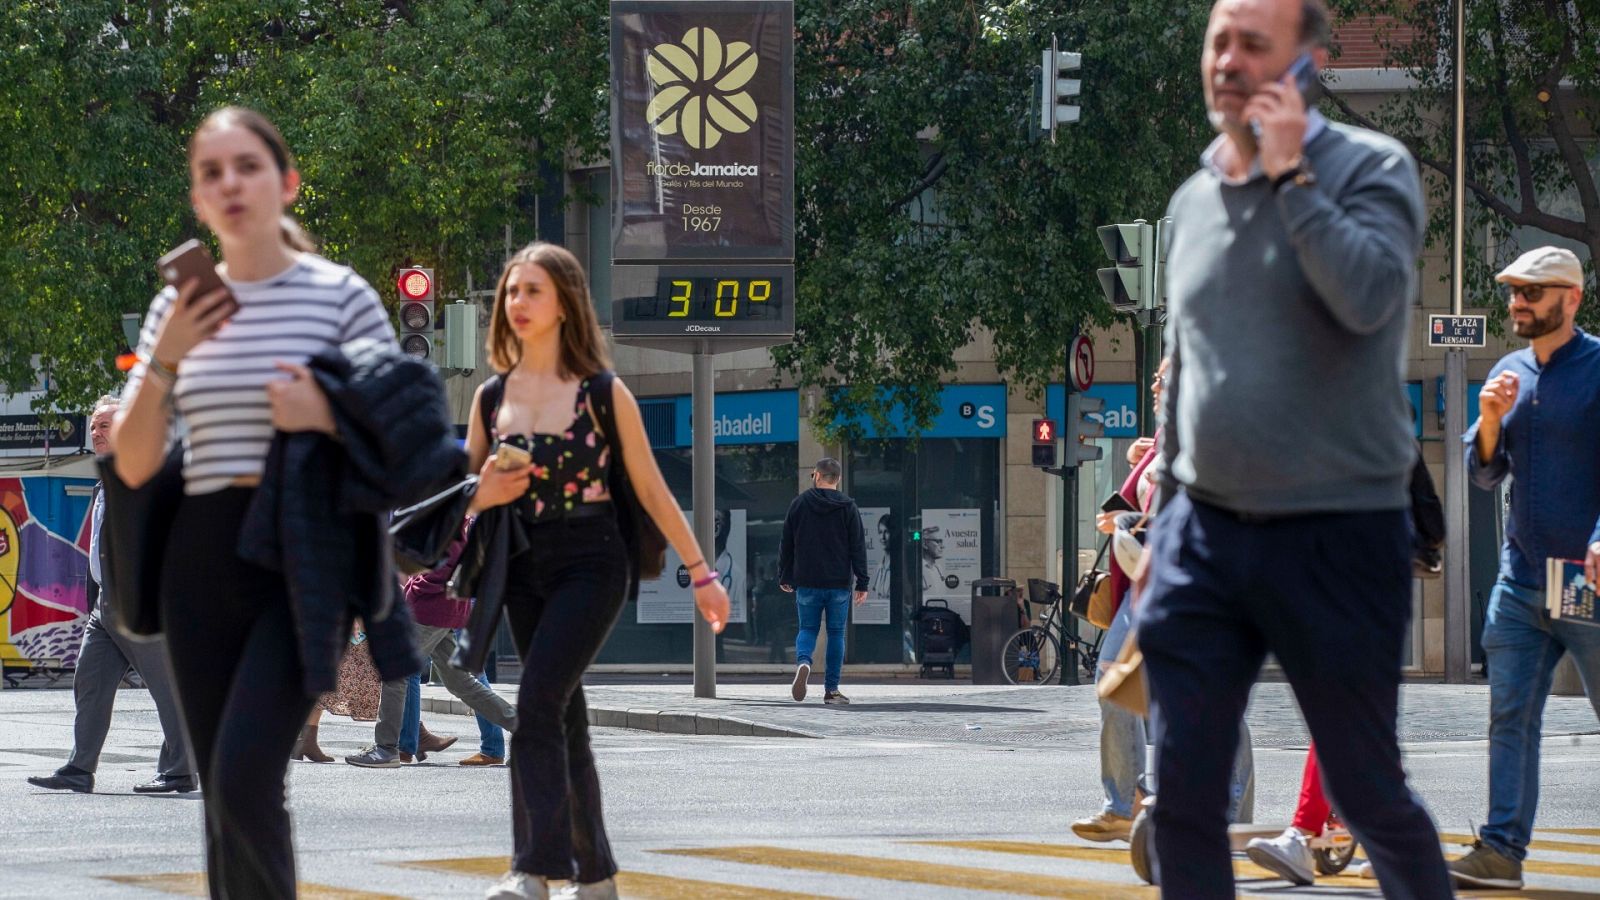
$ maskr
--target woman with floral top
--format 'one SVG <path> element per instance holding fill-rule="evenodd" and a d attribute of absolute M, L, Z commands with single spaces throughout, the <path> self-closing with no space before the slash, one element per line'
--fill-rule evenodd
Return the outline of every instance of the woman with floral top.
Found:
<path fill-rule="evenodd" d="M 511 752 L 514 847 L 511 871 L 487 893 L 489 898 L 546 898 L 548 879 L 575 880 L 578 898 L 615 898 L 615 865 L 603 825 L 598 778 L 589 742 L 581 676 L 601 648 L 630 590 L 630 567 L 608 485 L 611 465 L 622 465 L 639 504 L 685 561 L 689 559 L 697 607 L 719 633 L 728 616 L 728 597 L 657 468 L 636 400 L 610 372 L 608 355 L 579 262 L 567 249 L 538 242 L 519 251 L 507 264 L 497 286 L 488 342 L 490 361 L 499 374 L 478 390 L 469 423 L 468 452 L 481 477 L 469 512 L 511 504 L 528 535 L 528 549 L 511 557 L 503 604 L 523 666 Z M 617 434 L 605 434 L 590 399 L 596 376 L 607 377 Z M 501 469 L 502 457 L 532 460 Z"/>

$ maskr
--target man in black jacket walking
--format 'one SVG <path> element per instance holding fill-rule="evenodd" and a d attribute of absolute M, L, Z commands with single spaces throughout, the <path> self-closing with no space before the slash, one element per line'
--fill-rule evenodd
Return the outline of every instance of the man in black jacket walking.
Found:
<path fill-rule="evenodd" d="M 813 486 L 793 500 L 786 517 L 780 552 L 779 586 L 786 592 L 796 592 L 799 627 L 796 639 L 797 668 L 791 694 L 797 702 L 805 697 L 819 630 L 826 613 L 827 635 L 824 703 L 839 705 L 850 703 L 838 689 L 845 648 L 845 628 L 852 597 L 857 606 L 867 598 L 868 579 L 863 527 L 855 502 L 838 490 L 842 469 L 837 459 L 823 458 L 817 462 L 811 475 Z"/>

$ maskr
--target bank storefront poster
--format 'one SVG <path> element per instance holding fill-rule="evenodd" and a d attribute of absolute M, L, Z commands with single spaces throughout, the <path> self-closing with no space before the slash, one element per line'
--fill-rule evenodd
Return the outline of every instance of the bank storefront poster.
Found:
<path fill-rule="evenodd" d="M 749 591 L 747 543 L 747 514 L 745 509 L 719 510 L 715 512 L 716 552 L 711 561 L 730 597 L 729 623 L 738 624 L 747 622 Z M 661 577 L 640 584 L 636 616 L 638 624 L 687 624 L 693 622 L 694 604 L 691 575 L 676 552 L 669 546 L 666 553 L 666 561 Z M 685 509 L 685 516 L 692 522 L 693 511 Z M 704 571 L 698 571 L 693 575 L 703 577 Z"/>
<path fill-rule="evenodd" d="M 858 507 L 865 539 L 867 569 L 869 577 L 868 597 L 853 613 L 853 622 L 858 625 L 891 625 L 893 570 L 895 561 L 892 549 L 895 537 L 892 533 L 893 518 L 889 507 Z"/>
<path fill-rule="evenodd" d="M 980 510 L 973 508 L 960 509 L 922 509 L 921 514 L 921 531 L 918 551 L 922 585 L 922 600 L 942 599 L 948 602 L 949 607 L 971 623 L 971 584 L 982 577 L 982 531 Z"/>

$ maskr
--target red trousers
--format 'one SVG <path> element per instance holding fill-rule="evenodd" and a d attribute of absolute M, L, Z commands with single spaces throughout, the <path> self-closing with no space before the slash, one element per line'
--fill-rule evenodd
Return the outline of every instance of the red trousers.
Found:
<path fill-rule="evenodd" d="M 1330 815 L 1331 807 L 1324 792 L 1314 745 L 1309 748 L 1304 768 L 1301 792 L 1292 824 L 1296 827 L 1313 835 L 1321 835 Z"/>

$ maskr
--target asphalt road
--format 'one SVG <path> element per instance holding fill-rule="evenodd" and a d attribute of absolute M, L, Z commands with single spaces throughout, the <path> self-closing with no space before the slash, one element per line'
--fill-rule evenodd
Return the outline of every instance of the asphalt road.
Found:
<path fill-rule="evenodd" d="M 941 898 L 1010 895 L 1113 897 L 1155 896 L 1134 877 L 1121 845 L 1089 845 L 1070 836 L 1066 823 L 1099 807 L 1098 756 L 1080 747 L 839 736 L 819 740 L 676 735 L 605 728 L 595 730 L 611 837 L 623 871 L 624 896 L 752 898 L 798 896 Z M 67 691 L 7 691 L 0 695 L 0 897 L 149 897 L 196 894 L 202 867 L 198 798 L 134 796 L 131 786 L 151 776 L 160 734 L 147 693 L 123 691 L 94 795 L 58 794 L 34 789 L 23 778 L 57 767 L 70 748 L 71 698 Z M 476 726 L 464 716 L 428 715 L 430 729 L 463 737 L 457 748 L 402 770 L 364 770 L 341 764 L 292 763 L 290 789 L 304 897 L 473 898 L 503 870 L 510 847 L 507 769 L 463 769 L 453 763 L 476 749 Z M 1600 738 L 1565 736 L 1546 741 L 1540 822 L 1541 831 L 1525 892 L 1483 896 L 1600 897 Z M 1406 760 L 1416 786 L 1445 834 L 1464 834 L 1485 814 L 1486 748 L 1481 740 L 1411 744 Z M 1257 820 L 1287 821 L 1297 791 L 1304 748 L 1272 746 L 1257 749 Z M 1252 895 L 1376 896 L 1373 883 L 1340 876 L 1298 893 L 1241 863 L 1241 892 Z M 328 716 L 321 732 L 328 752 L 356 752 L 370 739 L 371 725 Z"/>

